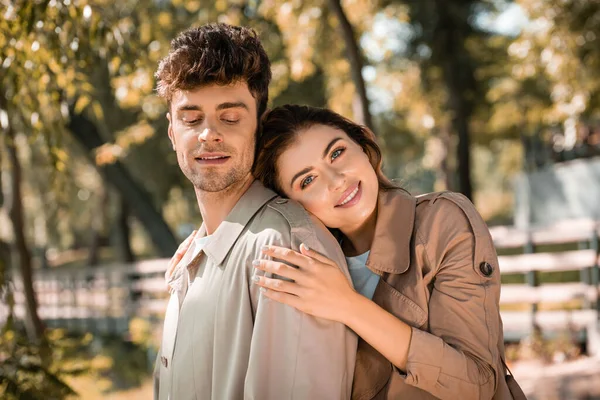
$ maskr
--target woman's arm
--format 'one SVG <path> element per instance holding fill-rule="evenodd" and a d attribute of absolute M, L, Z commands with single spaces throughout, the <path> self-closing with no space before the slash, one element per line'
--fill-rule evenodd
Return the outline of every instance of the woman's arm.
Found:
<path fill-rule="evenodd" d="M 257 260 L 254 267 L 293 280 L 293 282 L 257 276 L 256 284 L 266 289 L 264 295 L 274 300 L 294 307 L 306 313 L 322 318 L 334 320 L 345 324 L 401 370 L 405 370 L 412 331 L 411 327 L 388 312 L 372 301 L 354 291 L 348 281 L 332 261 L 313 250 L 308 250 L 305 245 L 301 245 L 301 254 L 285 248 L 270 246 L 265 252 L 268 256 L 285 261 L 298 267 L 298 269 L 281 262 L 265 260 Z"/>
<path fill-rule="evenodd" d="M 455 194 L 446 194 L 428 205 L 419 227 L 416 240 L 425 249 L 428 265 L 435 277 L 428 304 L 428 331 L 410 327 L 369 300 L 360 299 L 347 282 L 336 275 L 330 261 L 317 254 L 308 253 L 301 247 L 302 255 L 285 249 L 269 249 L 273 256 L 298 266 L 298 269 L 277 262 L 258 266 L 296 281 L 284 282 L 277 279 L 257 282 L 269 289 L 266 295 L 310 314 L 343 322 L 406 374 L 405 381 L 442 399 L 492 399 L 499 381 L 504 378 L 498 345 L 502 336 L 499 309 L 500 278 L 496 254 L 486 225 L 467 199 Z M 490 273 L 480 267 L 488 263 Z"/>

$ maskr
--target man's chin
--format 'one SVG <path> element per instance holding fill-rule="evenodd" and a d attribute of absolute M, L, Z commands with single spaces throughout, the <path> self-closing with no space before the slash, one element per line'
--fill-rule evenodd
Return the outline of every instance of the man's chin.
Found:
<path fill-rule="evenodd" d="M 241 190 L 244 185 L 245 179 L 231 179 L 233 180 L 221 181 L 217 181 L 207 182 L 206 180 L 194 182 L 192 182 L 196 190 L 198 190 L 207 193 L 218 193 L 229 192 L 234 191 L 238 189 Z"/>

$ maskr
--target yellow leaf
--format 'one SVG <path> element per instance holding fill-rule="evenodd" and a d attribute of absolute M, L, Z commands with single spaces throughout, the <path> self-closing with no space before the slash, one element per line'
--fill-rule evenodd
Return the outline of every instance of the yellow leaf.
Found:
<path fill-rule="evenodd" d="M 200 8 L 201 4 L 200 1 L 194 0 L 190 0 L 185 2 L 185 7 L 188 12 L 193 13 L 197 12 Z"/>
<path fill-rule="evenodd" d="M 92 109 L 96 119 L 101 120 L 104 118 L 103 111 L 102 107 L 101 106 L 98 102 L 94 102 L 92 105 Z"/>
<path fill-rule="evenodd" d="M 75 105 L 75 113 L 79 114 L 89 105 L 91 101 L 90 97 L 86 96 L 80 96 L 77 101 Z"/>
<path fill-rule="evenodd" d="M 160 26 L 164 28 L 169 27 L 172 25 L 172 21 L 171 14 L 167 12 L 161 12 L 158 17 L 158 22 Z"/>

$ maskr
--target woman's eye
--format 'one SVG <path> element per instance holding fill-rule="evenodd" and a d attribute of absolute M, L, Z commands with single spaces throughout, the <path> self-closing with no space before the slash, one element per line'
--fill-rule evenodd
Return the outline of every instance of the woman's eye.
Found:
<path fill-rule="evenodd" d="M 234 124 L 238 122 L 240 120 L 230 119 L 223 119 L 224 122 L 228 124 Z"/>
<path fill-rule="evenodd" d="M 303 189 L 314 180 L 314 178 L 313 176 L 309 176 L 307 177 L 301 181 L 300 185 L 301 189 Z"/>
<path fill-rule="evenodd" d="M 331 155 L 331 159 L 333 160 L 337 158 L 343 153 L 345 149 L 344 148 L 341 148 L 334 150 L 332 154 Z"/>

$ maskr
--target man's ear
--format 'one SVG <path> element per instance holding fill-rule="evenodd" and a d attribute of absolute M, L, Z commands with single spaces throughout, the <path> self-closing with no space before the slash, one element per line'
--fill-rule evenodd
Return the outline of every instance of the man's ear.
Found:
<path fill-rule="evenodd" d="M 176 149 L 176 143 L 172 128 L 172 120 L 170 112 L 167 112 L 166 116 L 169 122 L 168 129 L 168 135 L 172 145 L 174 152 Z"/>

